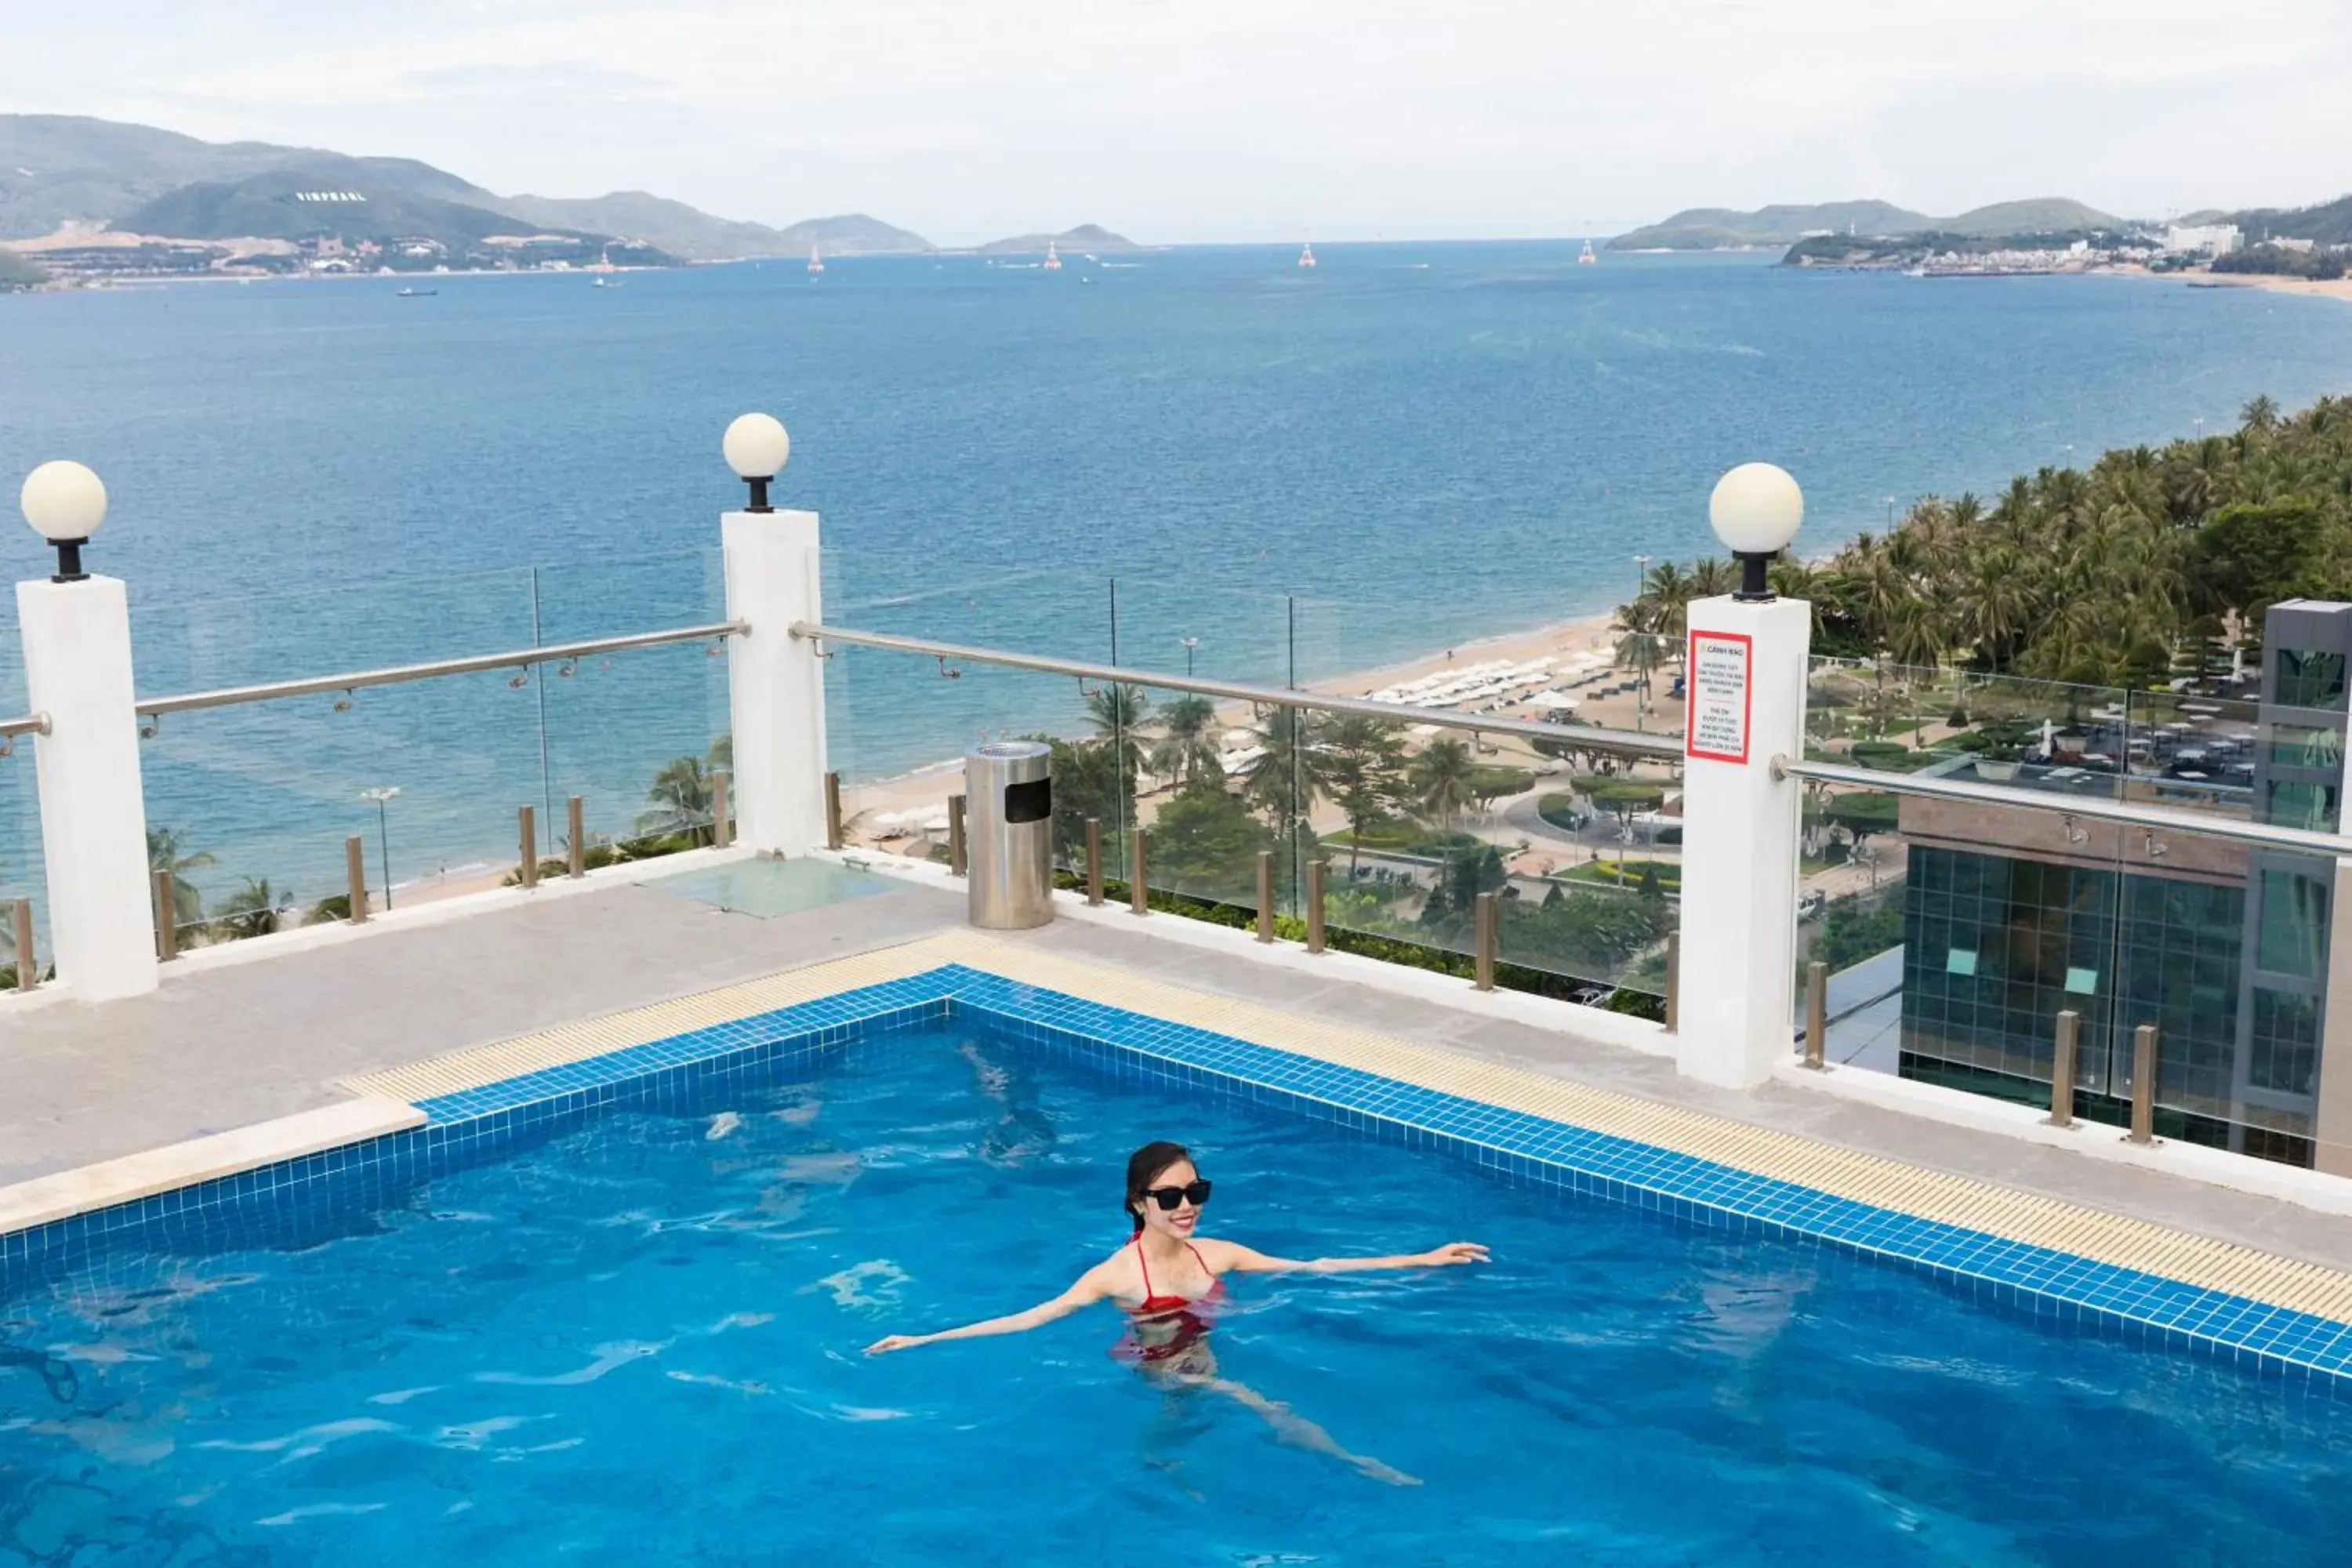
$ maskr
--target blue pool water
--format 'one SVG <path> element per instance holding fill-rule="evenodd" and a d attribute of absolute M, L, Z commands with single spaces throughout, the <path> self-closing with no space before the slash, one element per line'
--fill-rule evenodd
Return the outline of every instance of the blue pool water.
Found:
<path fill-rule="evenodd" d="M 374 1211 L 344 1210 L 257 1244 L 190 1257 L 115 1254 L 0 1306 L 0 1563 L 796 1562 L 882 1563 L 2334 1563 L 2352 1528 L 2352 1405 L 2094 1337 L 2062 1337 L 1979 1310 L 1918 1278 L 1826 1251 L 1674 1227 L 1625 1207 L 1501 1184 L 1465 1166 L 1232 1102 L 1175 1098 L 955 1027 L 877 1041 L 767 1089 L 715 1089 L 677 1112 L 615 1114 Z M 1168 1134 L 1188 1141 L 1218 1184 L 1210 1230 L 1297 1256 L 1486 1241 L 1493 1266 L 1396 1276 L 1235 1279 L 1213 1336 L 1223 1374 L 1417 1486 L 1378 1480 L 1215 1390 L 1168 1388 L 1112 1358 L 1119 1318 L 1102 1308 L 1029 1335 L 864 1358 L 858 1348 L 883 1332 L 940 1326 L 1042 1300 L 1122 1240 L 1118 1174 L 1132 1145 Z"/>

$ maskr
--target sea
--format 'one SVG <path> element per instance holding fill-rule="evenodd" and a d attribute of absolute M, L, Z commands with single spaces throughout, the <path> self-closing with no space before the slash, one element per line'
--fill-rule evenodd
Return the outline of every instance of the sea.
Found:
<path fill-rule="evenodd" d="M 1637 555 L 1686 559 L 1708 549 L 1706 498 L 1724 468 L 1761 458 L 1790 468 L 1808 496 L 1801 551 L 1824 553 L 1926 493 L 1998 492 L 2012 474 L 2232 425 L 2258 393 L 2290 407 L 2352 388 L 2352 310 L 2340 301 L 2136 278 L 1928 279 L 1786 270 L 1763 255 L 1615 256 L 1580 266 L 1572 242 L 1318 246 L 1311 271 L 1285 246 L 1068 256 L 1061 270 L 973 256 L 801 259 L 591 278 L 553 274 L 392 278 L 210 283 L 0 297 L 0 483 L 54 456 L 89 462 L 112 498 L 89 566 L 128 581 L 142 696 L 352 670 L 719 619 L 717 516 L 742 496 L 718 450 L 725 423 L 747 408 L 777 414 L 794 437 L 777 500 L 823 514 L 827 617 L 839 623 L 1251 681 L 1313 680 L 1614 605 L 1634 591 Z M 150 827 L 169 830 L 209 902 L 258 880 L 304 905 L 341 888 L 345 836 L 364 833 L 372 872 L 408 887 L 516 858 L 518 806 L 532 805 L 545 847 L 579 794 L 593 835 L 635 832 L 665 763 L 706 752 L 727 731 L 723 658 L 692 646 L 167 717 L 142 743 Z M 976 737 L 1081 723 L 1078 683 L 845 648 L 827 668 L 833 763 L 855 784 L 950 757 Z M 0 762 L 0 898 L 41 895 L 29 745 Z M 12 605 L 0 607 L 0 712 L 24 710 Z M 0 566 L 18 580 L 47 570 L 36 535 L 0 527 Z"/>

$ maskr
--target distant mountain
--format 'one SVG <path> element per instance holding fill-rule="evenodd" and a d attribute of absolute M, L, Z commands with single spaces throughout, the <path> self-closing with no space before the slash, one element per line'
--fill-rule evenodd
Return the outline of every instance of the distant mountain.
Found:
<path fill-rule="evenodd" d="M 154 128 L 81 117 L 0 114 L 0 240 L 48 236 L 70 219 L 173 238 L 294 237 L 331 228 L 359 238 L 417 234 L 454 246 L 495 234 L 556 233 L 632 241 L 674 257 L 705 261 L 803 251 L 813 243 L 835 253 L 928 250 L 923 238 L 860 214 L 817 219 L 783 228 L 714 216 L 678 202 L 635 190 L 582 199 L 501 195 L 415 159 L 349 156 L 328 151 L 257 142 L 212 143 Z M 304 192 L 342 192 L 365 198 L 357 204 L 295 200 Z"/>
<path fill-rule="evenodd" d="M 785 249 L 797 250 L 814 246 L 828 254 L 849 255 L 903 254 L 928 252 L 938 248 L 925 237 L 860 213 L 809 219 L 792 225 L 780 233 Z"/>
<path fill-rule="evenodd" d="M 113 226 L 131 233 L 191 239 L 221 239 L 246 237 L 295 239 L 327 229 L 374 237 L 417 236 L 459 249 L 491 236 L 527 232 L 535 226 L 489 208 L 404 191 L 383 180 L 347 181 L 348 169 L 330 164 L 274 169 L 234 182 L 203 182 L 184 185 L 118 216 Z M 594 231 L 570 231 L 584 238 Z"/>
<path fill-rule="evenodd" d="M 371 186 L 382 183 L 414 195 L 478 204 L 497 201 L 491 194 L 456 176 L 412 159 L 353 158 L 330 152 L 256 142 L 210 143 L 167 131 L 81 117 L 0 114 L 0 239 L 35 237 L 53 232 L 68 218 L 114 223 L 154 199 L 194 182 L 233 183 L 269 170 L 299 166 L 317 174 L 328 188 Z"/>
<path fill-rule="evenodd" d="M 1097 225 L 1087 224 L 1059 234 L 1034 233 L 1000 239 L 978 247 L 983 254 L 1025 254 L 1045 252 L 1050 243 L 1062 249 L 1076 251 L 1124 251 L 1142 248 L 1134 242 Z"/>
<path fill-rule="evenodd" d="M 1934 217 L 1871 199 L 1806 205 L 1776 205 L 1744 213 L 1728 209 L 1689 209 L 1609 240 L 1611 250 L 1728 248 L 1738 246 L 1786 246 L 1811 233 L 1826 232 L 1875 237 L 1933 231 L 1975 236 L 2001 236 L 2120 227 L 2124 221 L 2069 199 L 2049 198 L 1995 204 L 1952 217 Z"/>
<path fill-rule="evenodd" d="M 2189 215 L 2178 221 L 2186 224 L 2236 224 L 2252 242 L 2266 237 L 2307 239 L 2328 245 L 2352 244 L 2352 195 L 2328 203 L 2302 208 L 2258 208 L 2230 212 L 2208 211 Z"/>
<path fill-rule="evenodd" d="M 781 229 L 751 222 L 718 218 L 679 202 L 633 190 L 578 200 L 527 195 L 490 199 L 496 208 L 541 226 L 627 237 L 690 260 L 715 260 L 800 253 L 814 246 L 835 255 L 928 252 L 935 247 L 922 237 L 859 214 L 809 219 Z"/>

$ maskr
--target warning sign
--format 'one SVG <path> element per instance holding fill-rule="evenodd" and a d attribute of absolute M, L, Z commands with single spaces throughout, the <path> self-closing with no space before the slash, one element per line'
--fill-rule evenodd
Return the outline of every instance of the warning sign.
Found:
<path fill-rule="evenodd" d="M 1744 764 L 1748 762 L 1752 638 L 1748 635 L 1692 630 L 1687 658 L 1686 756 Z"/>

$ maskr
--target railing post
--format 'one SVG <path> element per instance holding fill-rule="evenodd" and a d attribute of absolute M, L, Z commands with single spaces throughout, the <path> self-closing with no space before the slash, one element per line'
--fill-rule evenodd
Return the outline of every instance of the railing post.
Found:
<path fill-rule="evenodd" d="M 845 841 L 844 834 L 840 773 L 835 771 L 828 771 L 824 775 L 825 841 L 828 848 L 836 851 L 843 848 Z"/>
<path fill-rule="evenodd" d="M 2153 1142 L 2153 1112 L 2156 1086 L 2158 1030 L 2155 1025 L 2144 1024 L 2136 1027 L 2128 1142 L 2144 1145 Z"/>
<path fill-rule="evenodd" d="M 1274 872 L 1272 850 L 1262 850 L 1256 855 L 1256 941 L 1269 944 L 1275 941 Z"/>
<path fill-rule="evenodd" d="M 1091 907 L 1100 907 L 1104 902 L 1101 834 L 1099 818 L 1088 817 L 1085 823 L 1085 870 L 1087 903 Z"/>
<path fill-rule="evenodd" d="M 567 877 L 573 879 L 583 878 L 586 870 L 584 836 L 584 798 L 576 795 L 569 797 L 567 803 Z"/>
<path fill-rule="evenodd" d="M 965 797 L 961 794 L 950 796 L 948 803 L 948 839 L 949 865 L 951 875 L 961 877 L 967 874 L 967 858 L 965 808 Z"/>
<path fill-rule="evenodd" d="M 713 847 L 729 848 L 732 842 L 731 816 L 730 805 L 729 773 L 720 772 L 711 774 L 713 826 Z"/>
<path fill-rule="evenodd" d="M 2073 1102 L 2077 1064 L 2081 1015 L 2074 1009 L 2062 1009 L 2055 1016 L 2050 1114 L 2047 1122 L 2062 1129 L 2074 1127 Z"/>
<path fill-rule="evenodd" d="M 1311 953 L 1321 953 L 1326 948 L 1325 904 L 1325 883 L 1326 863 L 1318 858 L 1308 861 L 1307 867 L 1307 949 Z"/>
<path fill-rule="evenodd" d="M 539 874 L 535 826 L 535 810 L 530 805 L 520 806 L 518 813 L 518 826 L 520 858 L 520 885 L 528 890 L 537 886 Z"/>
<path fill-rule="evenodd" d="M 1774 776 L 1775 759 L 1801 757 L 1811 606 L 1796 599 L 1724 596 L 1694 601 L 1687 608 L 1686 684 L 1690 694 L 1683 773 L 1684 844 L 1680 916 L 1683 955 L 1699 967 L 1706 983 L 1677 1003 L 1676 1061 L 1679 1073 L 1728 1087 L 1748 1089 L 1766 1080 L 1787 1059 L 1794 984 L 1801 788 L 1796 780 Z"/>
<path fill-rule="evenodd" d="M 1825 1068 L 1826 1002 L 1828 966 L 1824 962 L 1815 961 L 1808 964 L 1806 995 L 1806 1021 L 1803 1066 L 1817 1072 Z"/>
<path fill-rule="evenodd" d="M 156 953 L 159 962 L 172 962 L 179 955 L 176 917 L 176 898 L 173 873 L 167 868 L 153 872 Z"/>
<path fill-rule="evenodd" d="M 158 981 L 156 945 L 149 927 L 152 893 L 126 590 L 120 579 L 93 575 L 63 584 L 44 578 L 17 584 L 16 591 L 28 708 L 49 717 L 49 731 L 35 737 L 34 751 L 53 956 L 58 979 L 80 1000 L 101 1000 L 152 992 Z"/>
<path fill-rule="evenodd" d="M 365 847 L 362 835 L 352 835 L 346 838 L 346 868 L 349 910 L 347 918 L 351 924 L 365 923 L 369 918 L 368 899 L 365 879 Z"/>
<path fill-rule="evenodd" d="M 1139 916 L 1149 914 L 1149 894 L 1147 876 L 1147 845 L 1144 833 L 1139 824 L 1130 824 L 1128 834 L 1129 847 L 1129 881 L 1130 913 Z"/>
<path fill-rule="evenodd" d="M 824 784 L 827 765 L 823 667 L 815 642 L 790 635 L 794 622 L 821 623 L 819 521 L 814 511 L 729 511 L 721 520 L 727 616 L 749 624 L 749 631 L 728 639 L 728 658 L 737 839 L 760 852 L 800 856 L 820 843 L 830 843 Z"/>
<path fill-rule="evenodd" d="M 1664 1029 L 1670 1035 L 1678 1032 L 1679 1016 L 1680 934 L 1678 930 L 1667 935 L 1664 1009 Z"/>
<path fill-rule="evenodd" d="M 1498 900 L 1496 892 L 1476 894 L 1474 906 L 1474 988 L 1483 993 L 1495 990 L 1496 949 L 1498 933 Z"/>
<path fill-rule="evenodd" d="M 13 903 L 13 934 L 17 990 L 31 991 L 39 984 L 40 964 L 35 948 L 31 901 L 21 898 Z"/>

